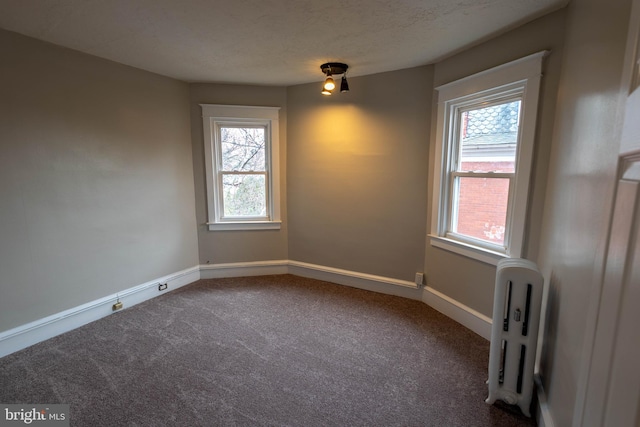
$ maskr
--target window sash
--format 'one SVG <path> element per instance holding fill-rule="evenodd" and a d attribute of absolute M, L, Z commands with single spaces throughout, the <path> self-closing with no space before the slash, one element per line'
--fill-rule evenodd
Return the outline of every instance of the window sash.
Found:
<path fill-rule="evenodd" d="M 219 218 L 220 222 L 231 221 L 271 221 L 270 196 L 269 187 L 270 189 L 269 175 L 268 171 L 219 171 L 217 180 L 218 192 L 220 198 L 219 203 L 220 209 Z M 266 209 L 266 213 L 264 216 L 242 215 L 226 215 L 224 195 L 224 177 L 229 175 L 234 176 L 256 176 L 254 175 L 264 176 L 265 181 L 264 196 L 264 202 Z"/>
<path fill-rule="evenodd" d="M 489 250 L 498 252 L 505 253 L 507 249 L 511 230 L 511 215 L 513 203 L 513 197 L 515 177 L 515 173 L 479 172 L 467 172 L 451 171 L 449 174 L 449 203 L 446 217 L 447 221 L 443 235 L 448 238 L 454 240 L 459 240 L 465 243 L 485 248 Z M 509 181 L 505 223 L 505 231 L 502 245 L 454 231 L 454 225 L 458 223 L 459 205 L 459 188 L 460 178 L 464 177 L 486 179 L 508 179 Z"/>
<path fill-rule="evenodd" d="M 516 165 L 513 169 L 517 168 L 518 155 L 520 144 L 520 136 L 522 129 L 522 107 L 524 90 L 520 86 L 509 90 L 499 91 L 493 94 L 482 96 L 476 96 L 469 100 L 457 102 L 450 107 L 450 132 L 445 143 L 448 148 L 449 158 L 446 181 L 448 181 L 447 189 L 444 197 L 446 201 L 441 219 L 441 230 L 439 234 L 447 238 L 492 251 L 506 254 L 509 246 L 511 231 L 511 217 L 514 194 L 514 184 L 516 172 L 468 171 L 461 170 L 462 158 L 462 142 L 461 137 L 462 115 L 466 112 L 508 103 L 515 101 L 521 101 L 519 126 L 515 157 Z M 459 182 L 462 177 L 496 179 L 509 179 L 509 187 L 507 199 L 507 208 L 505 222 L 504 244 L 500 245 L 468 235 L 454 231 L 454 225 L 458 223 L 459 189 Z"/>
<path fill-rule="evenodd" d="M 475 177 L 484 178 L 511 178 L 515 177 L 515 173 L 501 172 L 495 172 L 487 171 L 489 172 L 481 171 L 451 171 L 450 174 L 453 177 L 466 177 L 477 178 Z"/>
<path fill-rule="evenodd" d="M 227 170 L 223 169 L 222 137 L 221 133 L 223 128 L 234 128 L 238 129 L 247 128 L 257 129 L 262 128 L 264 131 L 265 144 L 264 149 L 265 160 L 264 169 L 254 170 L 244 170 L 250 172 L 263 172 L 271 169 L 271 140 L 269 136 L 270 127 L 268 123 L 262 123 L 258 124 L 254 123 L 239 123 L 217 122 L 215 123 L 216 130 L 215 140 L 216 162 L 216 167 L 218 171 L 229 172 L 240 172 L 240 170 Z"/>
<path fill-rule="evenodd" d="M 254 170 L 242 169 L 248 171 L 266 171 L 270 169 L 269 147 L 271 146 L 269 135 L 269 124 L 241 123 L 236 123 L 216 122 L 216 149 L 219 150 L 220 155 L 218 157 L 218 170 L 222 170 L 226 172 L 239 171 L 238 169 L 230 169 L 224 170 L 224 159 L 222 151 L 222 147 L 225 142 L 222 138 L 222 129 L 262 129 L 264 133 L 264 147 L 263 147 L 265 159 L 264 165 L 262 169 L 256 169 Z"/>
<path fill-rule="evenodd" d="M 214 143 L 215 147 L 217 176 L 216 195 L 218 209 L 216 213 L 216 221 L 221 223 L 230 222 L 261 221 L 270 221 L 272 217 L 272 207 L 270 201 L 270 193 L 271 183 L 269 179 L 269 172 L 271 169 L 271 148 L 270 127 L 269 122 L 262 120 L 233 121 L 217 120 L 215 123 L 215 138 Z M 255 129 L 260 128 L 264 129 L 265 147 L 264 145 L 265 165 L 264 170 L 223 170 L 222 135 L 222 128 L 250 128 Z M 264 216 L 242 215 L 225 215 L 224 175 L 263 175 L 265 178 L 265 201 L 266 213 Z"/>

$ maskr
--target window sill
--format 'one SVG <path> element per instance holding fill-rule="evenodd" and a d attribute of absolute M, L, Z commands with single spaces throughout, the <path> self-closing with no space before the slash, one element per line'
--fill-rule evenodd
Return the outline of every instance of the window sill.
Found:
<path fill-rule="evenodd" d="M 497 265 L 498 261 L 504 258 L 509 258 L 506 254 L 472 245 L 463 243 L 458 241 L 443 237 L 434 235 L 429 235 L 431 245 L 454 253 L 486 263 L 486 264 Z"/>
<path fill-rule="evenodd" d="M 250 221 L 245 222 L 229 222 L 207 223 L 208 229 L 210 231 L 226 231 L 249 230 L 279 230 L 281 227 L 281 221 Z"/>

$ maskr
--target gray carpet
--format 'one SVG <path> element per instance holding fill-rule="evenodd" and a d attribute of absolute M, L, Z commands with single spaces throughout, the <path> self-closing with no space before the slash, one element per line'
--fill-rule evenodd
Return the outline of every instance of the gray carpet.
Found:
<path fill-rule="evenodd" d="M 69 403 L 72 426 L 531 426 L 535 422 L 522 416 L 516 408 L 503 404 L 485 405 L 489 342 L 419 302 L 289 275 L 246 278 L 203 280 L 117 313 L 93 323 L 0 359 L 0 403 Z"/>

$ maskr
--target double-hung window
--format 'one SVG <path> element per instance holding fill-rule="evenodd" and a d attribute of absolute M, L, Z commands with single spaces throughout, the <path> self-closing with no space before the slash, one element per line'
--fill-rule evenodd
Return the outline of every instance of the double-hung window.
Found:
<path fill-rule="evenodd" d="M 433 206 L 430 240 L 432 245 L 493 264 L 503 257 L 521 257 L 526 225 L 528 193 L 532 162 L 542 61 L 546 52 L 541 52 L 454 82 L 438 87 L 438 110 L 435 183 L 436 199 Z"/>
<path fill-rule="evenodd" d="M 202 104 L 205 147 L 205 161 L 207 177 L 208 224 L 209 230 L 280 229 L 278 146 L 278 119 L 279 107 L 256 107 Z"/>

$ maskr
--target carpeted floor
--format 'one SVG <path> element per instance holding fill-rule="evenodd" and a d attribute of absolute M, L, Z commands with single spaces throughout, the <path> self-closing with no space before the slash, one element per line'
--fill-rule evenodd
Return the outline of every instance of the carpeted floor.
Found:
<path fill-rule="evenodd" d="M 419 302 L 289 275 L 203 280 L 130 308 L 60 336 L 0 359 L 0 403 L 70 403 L 71 426 L 463 426 L 534 426 L 535 422 L 522 416 L 517 408 L 502 404 L 491 406 L 483 403 L 487 395 L 486 378 L 489 342 Z"/>

